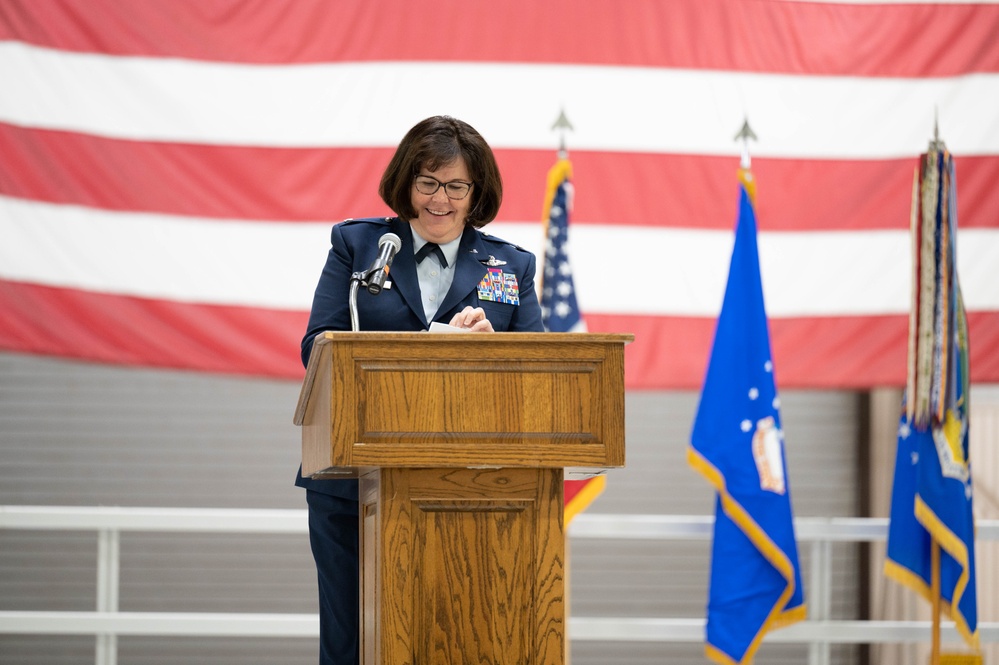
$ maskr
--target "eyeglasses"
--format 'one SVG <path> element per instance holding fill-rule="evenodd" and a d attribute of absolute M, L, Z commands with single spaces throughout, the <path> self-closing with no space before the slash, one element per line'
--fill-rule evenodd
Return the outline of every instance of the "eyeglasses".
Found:
<path fill-rule="evenodd" d="M 417 175 L 414 179 L 416 188 L 421 194 L 428 195 L 432 195 L 436 193 L 442 186 L 448 199 L 457 200 L 463 199 L 468 195 L 473 183 L 459 180 L 455 180 L 447 182 L 442 182 L 431 176 L 425 175 Z"/>

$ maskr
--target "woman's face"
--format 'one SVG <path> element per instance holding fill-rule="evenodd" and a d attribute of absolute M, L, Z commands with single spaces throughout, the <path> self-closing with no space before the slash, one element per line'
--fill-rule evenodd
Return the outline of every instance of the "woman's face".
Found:
<path fill-rule="evenodd" d="M 445 186 L 441 186 L 431 195 L 424 194 L 417 190 L 415 178 L 411 188 L 411 203 L 417 214 L 417 218 L 409 220 L 414 230 L 427 241 L 443 244 L 458 238 L 462 234 L 465 224 L 465 220 L 473 202 L 474 192 L 470 191 L 465 197 L 459 200 L 449 198 L 445 191 Z M 425 168 L 421 169 L 419 175 L 432 177 L 441 183 L 456 181 L 467 183 L 471 182 L 464 159 L 459 157 L 455 161 L 434 171 L 430 171 Z"/>

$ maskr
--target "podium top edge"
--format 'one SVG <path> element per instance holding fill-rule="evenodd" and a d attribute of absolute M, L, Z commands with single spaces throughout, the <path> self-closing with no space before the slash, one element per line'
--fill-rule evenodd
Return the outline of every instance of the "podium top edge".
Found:
<path fill-rule="evenodd" d="M 602 346 L 605 351 L 619 344 L 623 346 L 635 340 L 632 333 L 561 333 L 537 332 L 448 333 L 377 331 L 323 331 L 313 339 L 313 347 L 293 419 L 294 424 L 302 426 L 321 358 L 330 356 L 334 343 L 386 343 L 441 344 L 441 348 L 454 351 L 456 346 L 472 345 L 487 346 L 491 344 L 499 346 L 539 344 L 549 346 L 587 344 Z"/>
<path fill-rule="evenodd" d="M 325 331 L 316 336 L 313 344 L 318 346 L 336 341 L 354 341 L 365 342 L 377 339 L 388 341 L 444 341 L 458 343 L 471 343 L 508 342 L 564 344 L 569 343 L 622 343 L 627 344 L 634 341 L 634 333 L 577 333 L 525 332 L 461 333 L 432 333 L 425 331 L 411 332 L 362 331 L 358 332 L 344 331 Z"/>

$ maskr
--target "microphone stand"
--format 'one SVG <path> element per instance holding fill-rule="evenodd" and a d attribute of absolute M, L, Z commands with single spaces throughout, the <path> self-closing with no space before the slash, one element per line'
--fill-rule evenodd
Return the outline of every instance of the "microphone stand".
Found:
<path fill-rule="evenodd" d="M 357 295 L 359 286 L 364 283 L 368 273 L 363 271 L 359 271 L 352 274 L 350 280 L 349 303 L 349 307 L 352 330 L 352 332 L 357 332 L 360 330 L 359 325 L 359 320 L 357 310 Z"/>
<path fill-rule="evenodd" d="M 357 308 L 357 293 L 360 285 L 364 285 L 372 295 L 378 295 L 383 287 L 391 285 L 385 283 L 389 268 L 395 253 L 400 249 L 401 243 L 397 235 L 389 233 L 382 236 L 379 242 L 380 255 L 367 271 L 359 271 L 352 273 L 350 280 L 349 304 L 352 332 L 356 332 L 360 330 Z"/>
<path fill-rule="evenodd" d="M 357 309 L 357 295 L 359 286 L 368 286 L 368 280 L 371 275 L 384 269 L 385 268 L 376 266 L 366 271 L 359 271 L 352 273 L 350 280 L 349 304 L 352 332 L 357 332 L 360 330 Z"/>

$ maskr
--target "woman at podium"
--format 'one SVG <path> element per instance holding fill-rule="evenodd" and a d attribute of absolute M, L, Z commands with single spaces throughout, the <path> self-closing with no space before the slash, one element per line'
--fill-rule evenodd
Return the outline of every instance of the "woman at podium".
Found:
<path fill-rule="evenodd" d="M 359 331 L 421 331 L 440 324 L 473 332 L 542 332 L 541 312 L 535 289 L 536 258 L 529 251 L 479 231 L 496 217 L 503 196 L 500 174 L 491 148 L 475 129 L 461 120 L 439 115 L 419 122 L 404 136 L 382 176 L 378 194 L 397 216 L 346 220 L 333 226 L 327 261 L 317 284 L 307 330 L 302 341 L 302 360 L 307 366 L 314 337 L 325 330 L 352 331 L 349 293 L 352 276 L 389 261 L 383 286 L 376 294 L 360 288 L 356 302 L 356 317 Z M 320 665 L 344 665 L 358 662 L 358 485 L 356 480 L 312 480 L 299 474 L 295 484 L 307 490 L 311 546 L 317 564 L 321 631 Z"/>

